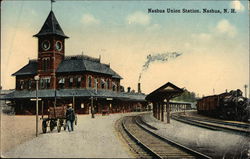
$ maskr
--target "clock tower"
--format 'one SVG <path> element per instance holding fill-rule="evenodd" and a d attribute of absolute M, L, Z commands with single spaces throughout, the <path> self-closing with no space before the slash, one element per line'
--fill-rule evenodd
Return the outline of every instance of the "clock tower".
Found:
<path fill-rule="evenodd" d="M 40 88 L 53 89 L 57 88 L 56 87 L 56 71 L 59 65 L 64 58 L 65 54 L 65 39 L 68 38 L 64 33 L 59 24 L 52 10 L 51 10 L 47 18 L 40 31 L 35 35 L 33 36 L 38 38 L 38 68 L 37 72 L 41 79 L 40 82 Z"/>

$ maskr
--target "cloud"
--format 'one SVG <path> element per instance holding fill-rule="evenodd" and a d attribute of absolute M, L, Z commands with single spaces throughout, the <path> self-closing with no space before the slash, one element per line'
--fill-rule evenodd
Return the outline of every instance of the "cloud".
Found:
<path fill-rule="evenodd" d="M 94 24 L 98 24 L 101 22 L 99 20 L 95 18 L 92 14 L 86 13 L 88 14 L 84 14 L 82 17 L 82 22 L 85 24 L 90 25 Z"/>
<path fill-rule="evenodd" d="M 230 6 L 236 10 L 237 11 L 244 11 L 245 7 L 243 6 L 239 0 L 233 0 L 230 4 Z"/>
<path fill-rule="evenodd" d="M 235 27 L 231 24 L 230 24 L 228 20 L 224 19 L 220 21 L 219 21 L 216 27 L 216 31 L 220 33 L 228 35 L 230 37 L 234 37 L 237 33 L 237 31 Z"/>
<path fill-rule="evenodd" d="M 228 36 L 232 38 L 237 34 L 237 30 L 228 20 L 224 19 L 221 19 L 216 25 L 210 32 L 194 34 L 191 35 L 192 38 L 197 40 L 201 42 L 206 42 L 210 41 L 215 38 L 217 37 L 217 38 L 221 36 Z"/>
<path fill-rule="evenodd" d="M 135 24 L 146 25 L 150 24 L 151 19 L 150 16 L 142 12 L 136 11 L 138 12 L 135 12 L 127 16 L 126 20 L 128 24 Z"/>
<path fill-rule="evenodd" d="M 157 24 L 152 24 L 154 25 L 149 25 L 146 29 L 146 31 L 150 32 L 155 31 L 161 29 L 161 25 Z"/>
<path fill-rule="evenodd" d="M 199 40 L 206 41 L 210 40 L 212 37 L 212 35 L 208 33 L 202 33 L 198 34 L 195 34 L 191 35 L 192 37 Z"/>

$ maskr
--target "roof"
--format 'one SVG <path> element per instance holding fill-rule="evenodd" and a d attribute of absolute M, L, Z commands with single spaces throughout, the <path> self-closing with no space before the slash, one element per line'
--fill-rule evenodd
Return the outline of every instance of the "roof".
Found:
<path fill-rule="evenodd" d="M 121 100 L 132 101 L 145 101 L 145 95 L 143 94 L 133 94 L 122 92 L 116 92 L 109 90 L 101 90 L 89 89 L 83 88 L 85 89 L 64 89 L 56 90 L 56 93 L 54 89 L 42 90 L 38 90 L 38 97 L 41 98 L 53 98 L 55 97 L 55 93 L 57 98 L 70 97 L 74 97 L 72 96 L 79 97 L 87 97 L 108 98 L 112 98 Z M 8 100 L 15 99 L 24 99 L 35 98 L 36 96 L 36 92 L 35 90 L 31 91 L 27 90 L 17 91 L 18 90 L 15 91 L 10 93 L 6 95 L 1 97 L 1 99 L 10 99 Z"/>
<path fill-rule="evenodd" d="M 37 61 L 35 60 L 29 60 L 29 63 L 13 74 L 12 74 L 13 76 L 28 75 L 33 75 L 37 74 Z"/>
<path fill-rule="evenodd" d="M 6 90 L 1 90 L 0 88 L 0 95 L 5 95 L 10 93 L 16 90 L 12 89 Z"/>
<path fill-rule="evenodd" d="M 114 78 L 122 79 L 122 77 L 110 68 L 110 65 L 104 64 L 100 62 L 100 59 L 94 58 L 84 55 L 80 55 L 76 56 L 67 56 L 60 64 L 57 70 L 57 73 L 72 72 L 82 72 L 86 71 L 98 73 L 110 75 Z"/>
<path fill-rule="evenodd" d="M 84 55 L 80 55 L 76 56 L 65 56 L 65 58 L 60 64 L 57 70 L 57 73 L 61 73 L 78 72 L 86 72 L 84 71 L 99 73 L 108 75 L 112 76 L 112 78 L 122 79 L 122 77 L 113 70 L 110 67 L 110 65 L 101 63 L 100 60 L 100 59 L 95 58 Z M 37 60 L 30 60 L 29 63 L 19 70 L 13 74 L 12 73 L 13 76 L 28 75 L 36 75 L 37 73 Z"/>
<path fill-rule="evenodd" d="M 35 35 L 33 36 L 38 37 L 46 35 L 56 35 L 61 36 L 65 38 L 69 38 L 69 37 L 65 35 L 56 18 L 53 12 L 54 11 L 50 11 L 50 12 L 40 31 Z"/>
<path fill-rule="evenodd" d="M 146 96 L 146 100 L 149 101 L 160 101 L 166 99 L 170 99 L 179 95 L 184 92 L 183 89 L 180 88 L 169 82 L 167 82 L 167 83 L 157 89 L 149 94 L 149 95 Z"/>

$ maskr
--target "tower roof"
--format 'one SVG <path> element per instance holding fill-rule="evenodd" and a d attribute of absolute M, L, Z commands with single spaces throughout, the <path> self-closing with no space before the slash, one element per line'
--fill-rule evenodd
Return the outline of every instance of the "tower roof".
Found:
<path fill-rule="evenodd" d="M 50 12 L 46 20 L 41 29 L 38 33 L 33 36 L 38 37 L 46 35 L 56 35 L 61 36 L 65 38 L 69 38 L 69 37 L 65 35 L 58 22 L 53 12 L 54 11 L 50 11 Z"/>

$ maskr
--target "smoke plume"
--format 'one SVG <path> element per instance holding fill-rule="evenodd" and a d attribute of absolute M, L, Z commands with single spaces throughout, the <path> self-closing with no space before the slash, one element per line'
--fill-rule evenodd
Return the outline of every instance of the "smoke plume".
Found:
<path fill-rule="evenodd" d="M 145 63 L 142 68 L 142 70 L 139 76 L 138 83 L 140 82 L 143 72 L 146 71 L 149 67 L 150 63 L 155 62 L 167 62 L 168 60 L 177 58 L 177 57 L 182 55 L 182 53 L 172 52 L 169 52 L 165 53 L 160 53 L 153 55 L 149 54 L 147 57 L 147 61 Z"/>

